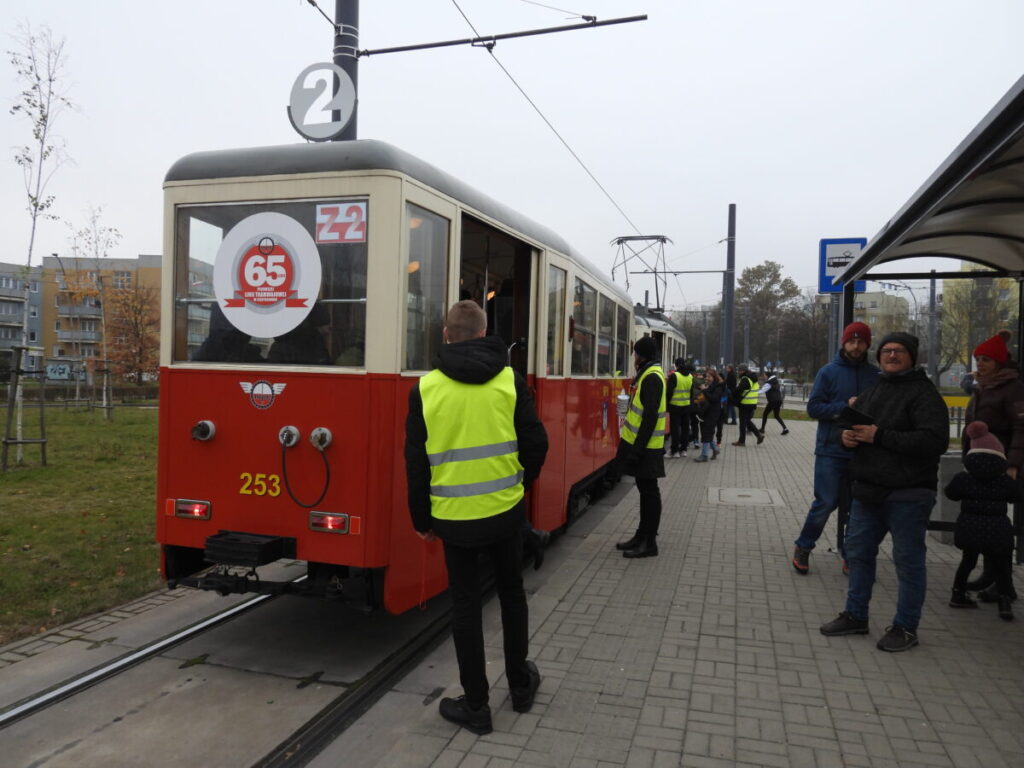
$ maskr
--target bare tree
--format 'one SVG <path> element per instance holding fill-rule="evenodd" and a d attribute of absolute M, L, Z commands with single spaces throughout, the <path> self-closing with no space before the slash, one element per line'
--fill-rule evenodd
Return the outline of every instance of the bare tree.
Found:
<path fill-rule="evenodd" d="M 110 256 L 111 252 L 123 238 L 118 228 L 101 224 L 102 206 L 91 206 L 87 209 L 87 222 L 85 226 L 73 230 L 71 241 L 71 249 L 77 265 L 81 265 L 84 260 L 92 268 L 85 271 L 85 280 L 78 280 L 79 285 L 87 286 L 91 295 L 98 299 L 100 309 L 101 337 L 101 359 L 108 359 L 107 336 L 106 330 L 107 320 L 106 299 L 109 287 L 105 278 L 102 274 L 102 261 Z"/>
<path fill-rule="evenodd" d="M 14 161 L 22 170 L 28 210 L 31 224 L 24 281 L 24 299 L 22 333 L 22 347 L 28 345 L 30 287 L 29 278 L 37 230 L 41 219 L 54 218 L 50 212 L 55 196 L 47 194 L 47 187 L 54 173 L 68 159 L 63 144 L 53 131 L 62 110 L 75 107 L 67 95 L 65 44 L 64 38 L 56 39 L 48 26 L 34 32 L 30 24 L 23 22 L 13 37 L 17 47 L 6 52 L 15 71 L 20 90 L 14 105 L 9 110 L 12 115 L 25 118 L 31 125 L 32 141 L 15 148 Z M 22 440 L 22 388 L 20 378 L 16 392 L 16 440 Z M 23 447 L 19 442 L 16 453 L 17 463 L 23 462 Z"/>

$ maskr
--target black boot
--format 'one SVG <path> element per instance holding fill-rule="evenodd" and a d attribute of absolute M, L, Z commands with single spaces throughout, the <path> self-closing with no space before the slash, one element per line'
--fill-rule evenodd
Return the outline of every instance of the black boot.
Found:
<path fill-rule="evenodd" d="M 638 558 L 653 557 L 658 555 L 658 549 L 656 543 L 656 537 L 652 536 L 645 536 L 632 548 L 623 551 L 624 558 Z"/>
<path fill-rule="evenodd" d="M 638 546 L 642 540 L 642 536 L 638 531 L 631 538 L 618 543 L 615 546 L 617 550 L 622 551 L 630 550 Z"/>

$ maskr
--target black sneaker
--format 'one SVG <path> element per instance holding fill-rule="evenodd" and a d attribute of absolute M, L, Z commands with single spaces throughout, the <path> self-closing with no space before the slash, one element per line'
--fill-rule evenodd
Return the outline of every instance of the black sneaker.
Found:
<path fill-rule="evenodd" d="M 967 595 L 965 591 L 961 590 L 953 589 L 949 603 L 949 606 L 955 608 L 978 608 L 978 603 Z"/>
<path fill-rule="evenodd" d="M 857 619 L 848 612 L 844 611 L 839 614 L 837 618 L 820 626 L 820 633 L 826 636 L 838 636 L 858 634 L 868 634 L 868 619 Z"/>
<path fill-rule="evenodd" d="M 1006 595 L 1000 595 L 998 599 L 998 613 L 1001 619 L 1007 621 L 1011 621 L 1015 618 L 1012 609 L 1012 599 Z"/>
<path fill-rule="evenodd" d="M 491 733 L 493 729 L 490 707 L 486 704 L 478 709 L 471 709 L 465 700 L 465 695 L 457 698 L 442 698 L 439 705 L 439 712 L 443 718 L 479 735 L 483 735 Z"/>
<path fill-rule="evenodd" d="M 806 575 L 809 571 L 809 557 L 811 550 L 796 545 L 791 562 L 796 571 L 802 575 Z"/>
<path fill-rule="evenodd" d="M 1000 596 L 994 582 L 993 584 L 978 592 L 978 600 L 985 603 L 998 603 Z M 1010 602 L 1015 602 L 1017 599 L 1017 595 L 1015 589 L 1009 593 Z M 968 590 L 971 584 L 968 583 Z"/>
<path fill-rule="evenodd" d="M 886 633 L 877 643 L 877 649 L 892 653 L 905 651 L 919 644 L 917 634 L 897 625 L 888 626 Z"/>
<path fill-rule="evenodd" d="M 620 551 L 624 551 L 632 549 L 639 545 L 643 538 L 640 533 L 636 533 L 629 539 L 616 543 L 615 548 Z"/>
<path fill-rule="evenodd" d="M 756 437 L 757 442 L 755 443 L 758 445 L 762 444 L 765 438 L 765 434 L 762 432 L 763 433 L 759 433 Z"/>
<path fill-rule="evenodd" d="M 789 432 L 788 428 L 784 429 L 783 429 L 781 433 L 782 435 L 786 435 L 790 433 Z"/>
<path fill-rule="evenodd" d="M 534 698 L 541 681 L 541 677 L 538 669 L 536 665 L 533 661 L 528 660 L 526 663 L 529 675 L 529 685 L 525 688 L 514 688 L 510 689 L 510 694 L 513 710 L 519 713 L 524 713 L 530 710 L 534 702 Z"/>

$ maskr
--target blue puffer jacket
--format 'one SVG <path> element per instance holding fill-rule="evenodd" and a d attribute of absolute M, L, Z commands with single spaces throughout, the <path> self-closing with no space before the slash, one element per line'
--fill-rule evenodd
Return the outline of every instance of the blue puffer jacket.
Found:
<path fill-rule="evenodd" d="M 867 361 L 867 356 L 856 364 L 846 359 L 840 351 L 833 360 L 818 371 L 807 406 L 807 413 L 819 422 L 817 429 L 815 454 L 848 459 L 852 458 L 854 451 L 843 447 L 839 438 L 840 428 L 836 421 L 840 413 L 851 397 L 857 396 L 878 381 L 879 368 Z"/>

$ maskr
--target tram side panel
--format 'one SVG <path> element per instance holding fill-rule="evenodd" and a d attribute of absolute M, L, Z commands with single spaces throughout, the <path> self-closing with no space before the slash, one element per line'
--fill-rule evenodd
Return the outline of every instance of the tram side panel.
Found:
<path fill-rule="evenodd" d="M 566 405 L 567 381 L 562 379 L 536 378 L 535 383 L 535 404 L 539 418 L 544 424 L 548 438 L 549 447 L 543 468 L 532 490 L 537 503 L 533 510 L 532 524 L 539 530 L 553 531 L 566 523 L 566 503 L 569 484 L 566 473 L 566 448 L 568 419 Z"/>

